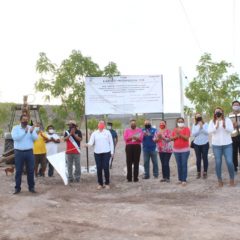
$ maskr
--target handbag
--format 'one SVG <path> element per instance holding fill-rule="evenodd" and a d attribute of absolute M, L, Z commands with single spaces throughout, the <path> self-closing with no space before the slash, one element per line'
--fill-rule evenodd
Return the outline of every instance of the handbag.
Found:
<path fill-rule="evenodd" d="M 194 139 L 193 139 L 190 144 L 190 147 L 193 148 L 194 148 L 195 144 L 194 143 Z"/>

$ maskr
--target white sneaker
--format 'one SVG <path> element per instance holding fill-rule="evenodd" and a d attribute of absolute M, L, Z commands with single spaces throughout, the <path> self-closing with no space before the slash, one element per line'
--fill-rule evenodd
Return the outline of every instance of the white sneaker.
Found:
<path fill-rule="evenodd" d="M 97 190 L 99 190 L 103 189 L 103 186 L 102 185 L 98 185 L 97 188 Z"/>

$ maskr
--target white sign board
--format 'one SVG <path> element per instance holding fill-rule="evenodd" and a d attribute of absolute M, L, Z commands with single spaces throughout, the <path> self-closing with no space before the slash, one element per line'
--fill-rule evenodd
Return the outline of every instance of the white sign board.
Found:
<path fill-rule="evenodd" d="M 105 77 L 87 77 L 85 80 L 85 85 L 86 89 L 85 94 L 85 114 L 88 115 L 92 114 L 96 115 L 105 114 L 125 114 L 148 113 L 158 113 L 163 112 L 163 78 L 161 74 L 156 76 L 119 76 L 111 78 Z"/>

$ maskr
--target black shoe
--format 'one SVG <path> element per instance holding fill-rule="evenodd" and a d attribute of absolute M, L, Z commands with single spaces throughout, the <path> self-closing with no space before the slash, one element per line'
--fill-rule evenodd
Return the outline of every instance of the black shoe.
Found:
<path fill-rule="evenodd" d="M 147 176 L 143 176 L 142 180 L 143 179 L 149 179 L 149 177 Z"/>
<path fill-rule="evenodd" d="M 78 183 L 80 182 L 80 179 L 78 179 L 74 180 Z"/>
<path fill-rule="evenodd" d="M 16 189 L 13 194 L 19 194 L 21 190 L 17 189 Z"/>
<path fill-rule="evenodd" d="M 166 182 L 166 178 L 165 180 L 164 178 L 159 181 L 161 182 Z"/>
<path fill-rule="evenodd" d="M 73 179 L 71 179 L 70 178 L 69 183 L 73 183 Z"/>
<path fill-rule="evenodd" d="M 139 180 L 138 179 L 134 179 L 134 182 L 138 182 Z"/>
<path fill-rule="evenodd" d="M 198 172 L 196 178 L 196 179 L 200 179 L 201 177 L 201 172 Z"/>
<path fill-rule="evenodd" d="M 132 182 L 132 180 L 128 179 L 127 180 L 128 182 Z"/>
<path fill-rule="evenodd" d="M 36 189 L 30 189 L 29 192 L 34 193 L 38 193 L 34 190 Z"/>

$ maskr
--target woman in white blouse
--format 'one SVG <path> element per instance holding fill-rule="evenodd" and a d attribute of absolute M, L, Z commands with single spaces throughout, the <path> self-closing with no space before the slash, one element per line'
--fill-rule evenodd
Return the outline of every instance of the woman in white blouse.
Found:
<path fill-rule="evenodd" d="M 106 130 L 104 121 L 99 121 L 98 126 L 98 130 L 96 130 L 92 133 L 89 141 L 86 145 L 86 147 L 95 145 L 94 146 L 94 156 L 96 164 L 97 170 L 98 185 L 97 188 L 99 190 L 105 187 L 106 189 L 110 189 L 110 181 L 109 162 L 112 155 L 113 157 L 114 148 L 112 136 L 109 130 Z M 102 173 L 104 170 L 105 181 L 103 184 L 103 180 Z"/>
<path fill-rule="evenodd" d="M 218 180 L 219 187 L 223 187 L 222 174 L 222 156 L 224 156 L 227 165 L 230 178 L 230 186 L 234 186 L 234 168 L 232 158 L 232 143 L 231 134 L 233 130 L 233 126 L 232 122 L 229 118 L 225 117 L 224 116 L 223 108 L 217 107 L 214 112 L 214 115 L 213 120 L 210 121 L 208 129 L 208 133 L 213 135 L 212 136 L 212 147 L 215 158 L 216 166 L 216 173 Z"/>

